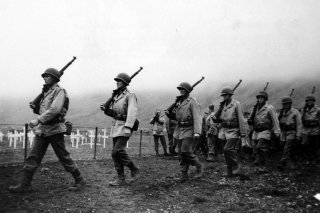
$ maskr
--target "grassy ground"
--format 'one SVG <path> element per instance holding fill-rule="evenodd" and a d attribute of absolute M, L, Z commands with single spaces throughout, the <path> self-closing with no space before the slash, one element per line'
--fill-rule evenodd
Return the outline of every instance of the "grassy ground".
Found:
<path fill-rule="evenodd" d="M 141 168 L 141 177 L 136 183 L 122 187 L 111 188 L 108 184 L 115 176 L 112 160 L 108 159 L 94 161 L 89 159 L 76 162 L 87 181 L 87 186 L 83 191 L 77 192 L 68 191 L 68 186 L 73 183 L 71 176 L 63 170 L 61 165 L 57 162 L 43 163 L 34 177 L 32 192 L 24 194 L 12 194 L 6 190 L 9 185 L 17 182 L 21 173 L 21 166 L 0 166 L 0 212 L 320 212 L 320 202 L 312 196 L 320 192 L 319 166 L 314 166 L 301 165 L 298 169 L 279 172 L 274 167 L 276 161 L 269 161 L 266 172 L 262 172 L 251 166 L 249 162 L 244 162 L 243 171 L 245 175 L 231 178 L 224 177 L 226 169 L 222 155 L 218 163 L 208 163 L 201 159 L 205 167 L 204 178 L 196 180 L 191 180 L 181 183 L 176 180 L 180 176 L 178 159 L 174 157 L 163 157 L 149 156 L 147 157 L 136 157 L 132 160 Z M 128 169 L 125 174 L 129 174 Z"/>

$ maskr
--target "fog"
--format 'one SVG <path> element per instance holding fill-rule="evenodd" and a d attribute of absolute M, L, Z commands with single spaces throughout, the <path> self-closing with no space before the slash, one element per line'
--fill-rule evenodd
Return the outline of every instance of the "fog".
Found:
<path fill-rule="evenodd" d="M 314 0 L 235 0 L 181 1 L 159 0 L 124 1 L 44 0 L 14 1 L 2 0 L 0 4 L 0 43 L 1 71 L 0 97 L 13 97 L 26 96 L 33 98 L 41 89 L 43 82 L 41 75 L 46 68 L 53 67 L 60 69 L 76 55 L 77 59 L 66 71 L 61 80 L 61 85 L 74 95 L 97 92 L 108 92 L 115 87 L 114 77 L 122 71 L 131 75 L 142 66 L 143 71 L 132 80 L 131 89 L 136 90 L 173 90 L 182 81 L 194 83 L 204 75 L 205 79 L 200 85 L 204 88 L 235 83 L 242 78 L 244 82 L 281 80 L 286 81 L 317 76 L 320 70 L 320 1 Z"/>

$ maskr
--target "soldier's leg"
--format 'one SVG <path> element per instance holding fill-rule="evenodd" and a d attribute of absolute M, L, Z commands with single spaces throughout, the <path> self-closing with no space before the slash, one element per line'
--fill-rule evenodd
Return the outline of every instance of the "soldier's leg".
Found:
<path fill-rule="evenodd" d="M 224 148 L 224 154 L 228 169 L 228 174 L 230 173 L 230 169 L 233 169 L 232 173 L 239 173 L 239 163 L 237 157 L 236 151 L 239 139 L 235 138 L 230 138 L 232 139 L 227 139 Z"/>
<path fill-rule="evenodd" d="M 269 140 L 267 140 L 262 138 L 261 137 L 258 141 L 256 148 L 257 154 L 257 162 L 258 164 L 256 165 L 264 165 L 265 163 L 268 150 L 269 145 L 267 144 L 269 144 Z"/>
<path fill-rule="evenodd" d="M 311 160 L 308 158 L 310 158 L 309 154 L 308 151 L 309 153 L 309 148 L 310 140 L 308 135 L 304 134 L 302 136 L 302 141 L 301 145 L 302 149 L 302 161 L 305 162 Z"/>
<path fill-rule="evenodd" d="M 172 141 L 173 140 L 172 154 L 175 155 L 177 155 L 177 151 L 176 153 L 175 149 L 176 148 L 178 144 L 178 140 L 177 139 L 173 137 Z"/>
<path fill-rule="evenodd" d="M 166 141 L 164 136 L 162 136 L 164 135 L 160 136 L 160 140 L 163 148 L 164 154 L 164 156 L 168 156 L 167 149 Z"/>
<path fill-rule="evenodd" d="M 71 157 L 70 158 L 70 153 L 66 150 L 64 138 L 64 134 L 57 134 L 47 138 L 50 142 L 54 151 L 60 162 L 63 166 L 66 171 L 71 173 L 75 181 L 74 185 L 68 189 L 72 190 L 78 190 L 82 189 L 85 185 L 86 183 L 75 163 Z"/>
<path fill-rule="evenodd" d="M 318 155 L 317 157 L 319 147 L 319 143 L 320 143 L 319 139 L 319 135 L 314 135 L 310 137 L 310 153 L 311 161 L 314 165 L 318 159 Z"/>
<path fill-rule="evenodd" d="M 121 137 L 115 137 L 114 139 L 113 137 L 113 142 L 112 157 L 117 174 L 118 178 L 114 181 L 108 183 L 112 186 L 118 186 L 125 185 L 126 183 L 125 181 L 124 166 L 122 163 L 122 162 L 118 153 L 122 148 L 123 144 L 121 140 Z"/>
<path fill-rule="evenodd" d="M 203 171 L 203 167 L 202 165 L 193 151 L 194 145 L 193 147 L 194 141 L 192 137 L 187 137 L 182 140 L 181 152 L 182 154 L 182 161 L 185 166 L 186 164 L 188 168 L 189 165 L 195 166 L 197 169 L 196 173 L 194 177 L 194 178 L 198 178 L 202 177 Z"/>
<path fill-rule="evenodd" d="M 295 145 L 296 141 L 297 140 L 292 139 L 288 139 L 285 143 L 284 145 L 282 157 L 280 161 L 284 163 L 285 164 L 292 161 L 292 157 L 291 159 L 293 149 Z"/>
<path fill-rule="evenodd" d="M 169 133 L 166 135 L 168 135 L 168 139 L 169 151 L 170 154 L 173 154 L 173 145 L 174 147 L 173 142 L 173 134 Z"/>
<path fill-rule="evenodd" d="M 155 148 L 156 155 L 159 156 L 159 136 L 155 135 L 153 135 Z"/>
<path fill-rule="evenodd" d="M 39 167 L 48 147 L 49 143 L 46 139 L 40 136 L 36 135 L 34 139 L 34 142 L 31 150 L 26 160 L 25 164 L 23 168 L 23 172 L 21 180 L 19 184 L 8 187 L 11 192 L 26 192 L 31 190 L 31 184 L 32 178 L 38 167 Z"/>

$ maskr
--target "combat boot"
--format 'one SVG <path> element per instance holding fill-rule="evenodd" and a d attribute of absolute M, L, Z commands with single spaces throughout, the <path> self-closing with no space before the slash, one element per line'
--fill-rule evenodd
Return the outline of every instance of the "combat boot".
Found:
<path fill-rule="evenodd" d="M 232 175 L 236 175 L 240 174 L 241 170 L 241 167 L 239 163 L 238 162 L 235 168 L 235 169 L 232 170 Z"/>
<path fill-rule="evenodd" d="M 159 153 L 158 149 L 157 151 L 156 149 L 156 156 L 160 156 Z"/>
<path fill-rule="evenodd" d="M 131 171 L 131 179 L 127 182 L 131 183 L 135 182 L 140 176 L 140 170 L 131 162 L 128 166 L 128 167 Z"/>
<path fill-rule="evenodd" d="M 80 171 L 77 169 L 76 169 L 72 172 L 71 173 L 75 181 L 73 185 L 69 187 L 69 190 L 72 191 L 76 191 L 81 190 L 85 187 L 86 183 L 86 182 L 82 176 L 81 175 Z"/>
<path fill-rule="evenodd" d="M 188 171 L 182 171 L 180 179 L 178 181 L 182 183 L 183 182 L 185 182 L 189 180 L 189 178 Z"/>
<path fill-rule="evenodd" d="M 32 189 L 31 182 L 33 174 L 34 173 L 30 172 L 24 171 L 22 177 L 21 182 L 19 184 L 15 185 L 9 187 L 8 190 L 14 193 L 23 193 L 30 192 Z"/>
<path fill-rule="evenodd" d="M 202 177 L 203 175 L 203 168 L 202 164 L 198 163 L 200 164 L 196 165 L 196 172 L 194 176 L 193 177 L 194 179 L 198 179 Z"/>
<path fill-rule="evenodd" d="M 109 182 L 109 185 L 112 186 L 123 186 L 127 184 L 124 177 L 119 177 L 114 181 Z"/>

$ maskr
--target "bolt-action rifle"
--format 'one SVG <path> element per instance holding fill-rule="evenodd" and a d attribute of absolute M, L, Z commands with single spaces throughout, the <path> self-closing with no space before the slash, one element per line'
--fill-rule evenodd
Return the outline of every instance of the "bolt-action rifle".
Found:
<path fill-rule="evenodd" d="M 169 119 L 175 120 L 174 112 L 176 108 L 179 101 L 181 100 L 182 96 L 180 95 L 181 96 L 176 96 L 176 99 L 174 103 L 169 106 L 166 110 L 164 110 L 165 113 Z M 204 80 L 204 79 L 203 75 L 202 78 L 192 85 L 192 89 L 198 85 L 198 84 Z"/>
<path fill-rule="evenodd" d="M 29 102 L 29 106 L 34 110 L 32 111 L 36 114 L 39 114 L 40 104 L 41 101 L 44 95 L 44 88 L 43 90 L 33 101 Z M 72 60 L 63 67 L 59 72 L 60 78 L 64 73 L 64 72 L 76 59 L 75 55 Z"/>
<path fill-rule="evenodd" d="M 255 119 L 255 115 L 257 110 L 257 104 L 258 103 L 254 104 L 253 109 L 249 118 L 247 122 L 248 122 L 249 125 L 253 125 L 254 119 Z M 265 92 L 267 89 L 269 85 L 269 82 L 267 82 L 266 85 L 263 90 Z"/>
<path fill-rule="evenodd" d="M 295 89 L 292 89 L 290 94 L 289 97 L 292 97 L 293 93 L 294 93 Z"/>
<path fill-rule="evenodd" d="M 216 113 L 215 112 L 213 119 L 214 117 L 215 122 L 220 122 L 220 119 L 219 119 L 221 115 L 223 107 L 225 103 L 225 101 L 221 101 L 223 102 L 220 102 L 220 104 L 219 108 Z M 238 83 L 236 85 L 232 90 L 234 93 L 236 90 L 242 82 L 241 78 Z"/>

